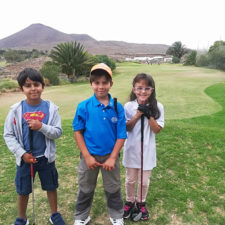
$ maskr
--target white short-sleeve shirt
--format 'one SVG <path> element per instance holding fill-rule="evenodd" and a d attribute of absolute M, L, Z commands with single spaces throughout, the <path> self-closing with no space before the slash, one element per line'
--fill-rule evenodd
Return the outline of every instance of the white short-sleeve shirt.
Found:
<path fill-rule="evenodd" d="M 123 164 L 125 167 L 132 168 L 141 168 L 141 119 L 139 119 L 132 130 L 127 132 L 128 137 L 125 143 L 124 147 L 123 160 Z M 155 166 L 156 168 L 156 150 L 155 133 L 151 130 L 148 119 L 145 116 L 144 123 L 144 130 L 143 153 L 143 170 L 152 170 Z M 127 121 L 131 120 L 136 113 L 138 106 L 137 100 L 132 101 L 128 102 L 124 105 L 126 121 Z M 160 112 L 160 117 L 155 121 L 157 122 L 159 126 L 164 127 L 164 109 L 162 104 L 158 102 L 157 101 L 157 105 Z"/>

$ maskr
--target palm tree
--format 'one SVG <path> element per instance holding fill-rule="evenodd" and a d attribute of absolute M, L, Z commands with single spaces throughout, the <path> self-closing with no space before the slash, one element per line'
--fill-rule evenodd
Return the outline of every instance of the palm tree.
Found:
<path fill-rule="evenodd" d="M 183 44 L 179 41 L 175 42 L 167 49 L 166 55 L 167 54 L 168 54 L 178 58 L 180 60 L 182 56 L 188 52 L 188 51 Z"/>
<path fill-rule="evenodd" d="M 72 82 L 76 81 L 77 77 L 77 73 L 78 74 L 82 72 L 81 70 L 83 65 L 87 59 L 88 58 L 87 53 L 88 52 L 84 51 L 84 47 L 79 43 L 75 42 L 71 42 L 61 43 L 56 46 L 51 50 L 50 57 L 52 58 L 53 62 L 60 66 L 62 70 L 63 73 L 67 74 L 68 78 Z"/>

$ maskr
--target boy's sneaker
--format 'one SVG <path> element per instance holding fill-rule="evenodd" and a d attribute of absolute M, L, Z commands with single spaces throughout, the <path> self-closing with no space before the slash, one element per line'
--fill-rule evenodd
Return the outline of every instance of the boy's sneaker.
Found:
<path fill-rule="evenodd" d="M 89 215 L 85 220 L 75 220 L 74 225 L 84 225 L 88 224 L 88 223 L 90 220 L 91 219 Z"/>
<path fill-rule="evenodd" d="M 16 220 L 14 224 L 15 225 L 29 225 L 29 220 L 27 219 L 20 218 L 16 218 Z"/>
<path fill-rule="evenodd" d="M 119 219 L 114 219 L 110 217 L 110 220 L 113 225 L 124 225 L 124 223 L 123 218 Z"/>
<path fill-rule="evenodd" d="M 137 206 L 142 213 L 142 215 L 141 220 L 148 220 L 149 218 L 149 213 L 146 208 L 146 203 L 144 202 L 142 203 L 137 203 Z"/>
<path fill-rule="evenodd" d="M 66 225 L 60 213 L 56 212 L 57 213 L 52 214 L 49 219 L 50 223 L 54 225 Z"/>
<path fill-rule="evenodd" d="M 124 211 L 123 218 L 127 219 L 128 218 L 130 217 L 132 209 L 133 209 L 134 205 L 134 203 L 130 202 L 126 202 L 124 206 Z"/>

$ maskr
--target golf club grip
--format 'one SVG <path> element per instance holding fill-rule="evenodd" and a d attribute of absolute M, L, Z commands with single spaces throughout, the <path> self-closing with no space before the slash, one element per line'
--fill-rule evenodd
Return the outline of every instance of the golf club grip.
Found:
<path fill-rule="evenodd" d="M 33 163 L 29 164 L 31 165 L 31 178 L 33 179 L 34 178 L 33 167 Z"/>

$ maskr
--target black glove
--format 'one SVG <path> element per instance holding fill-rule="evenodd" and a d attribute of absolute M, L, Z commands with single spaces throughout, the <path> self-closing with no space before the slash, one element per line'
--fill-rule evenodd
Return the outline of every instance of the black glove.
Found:
<path fill-rule="evenodd" d="M 141 104 L 139 104 L 138 109 L 139 111 L 143 112 L 144 116 L 146 116 L 149 120 L 152 115 L 152 113 L 149 107 L 149 106 Z"/>

